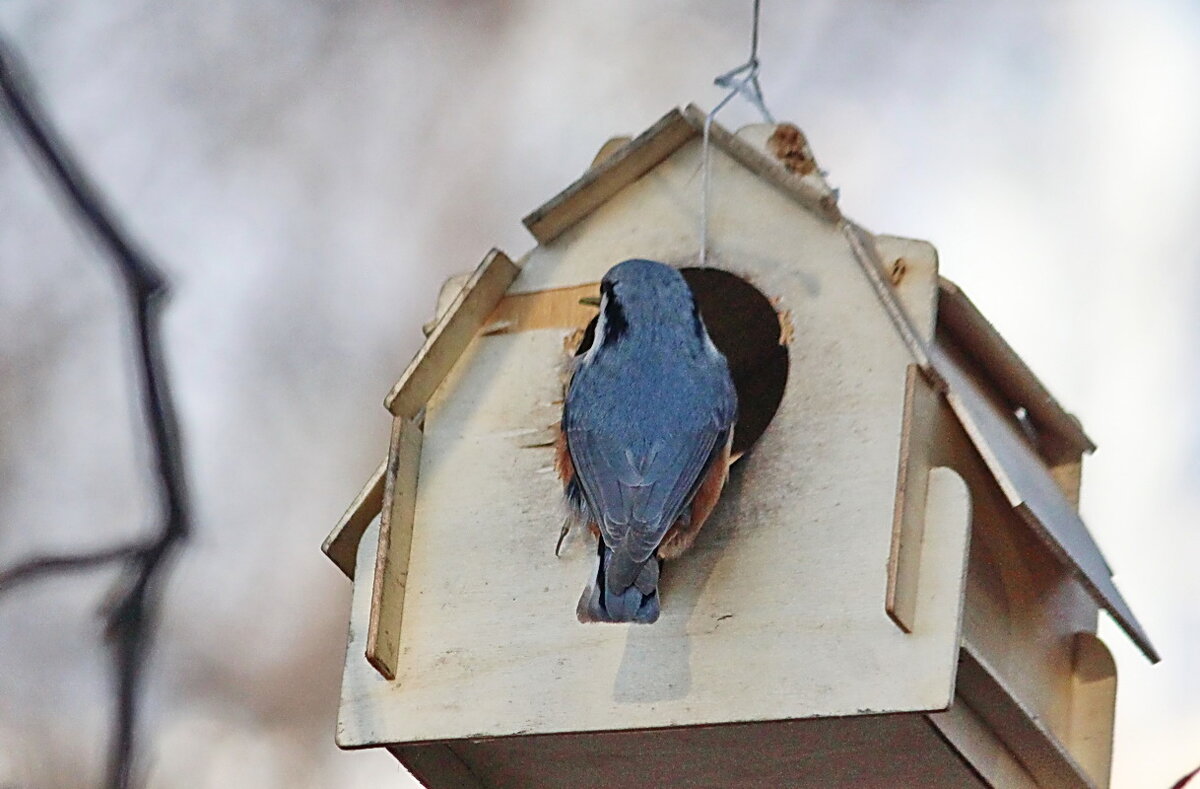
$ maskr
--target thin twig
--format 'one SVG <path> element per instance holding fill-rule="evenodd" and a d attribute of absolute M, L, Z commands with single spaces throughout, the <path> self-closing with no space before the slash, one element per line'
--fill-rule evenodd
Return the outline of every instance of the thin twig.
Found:
<path fill-rule="evenodd" d="M 4 593 L 25 582 L 36 580 L 42 576 L 56 573 L 91 569 L 97 566 L 121 559 L 131 559 L 146 547 L 138 544 L 130 544 L 107 549 L 84 555 L 72 554 L 53 556 L 39 556 L 16 565 L 0 573 L 0 593 Z"/>
<path fill-rule="evenodd" d="M 21 582 L 49 574 L 88 568 L 110 562 L 124 562 L 123 572 L 104 616 L 115 678 L 115 731 L 111 742 L 106 785 L 113 789 L 124 789 L 133 782 L 136 726 L 140 682 L 158 614 L 163 580 L 175 546 L 189 534 L 190 518 L 182 461 L 182 448 L 161 344 L 161 312 L 168 293 L 165 277 L 132 242 L 43 113 L 23 75 L 14 50 L 0 36 L 0 106 L 47 175 L 69 200 L 70 206 L 100 244 L 122 284 L 129 309 L 136 346 L 141 408 L 153 450 L 153 469 L 159 491 L 159 531 L 151 540 L 70 556 L 46 556 L 24 562 L 0 574 L 0 591 L 9 591 Z"/>

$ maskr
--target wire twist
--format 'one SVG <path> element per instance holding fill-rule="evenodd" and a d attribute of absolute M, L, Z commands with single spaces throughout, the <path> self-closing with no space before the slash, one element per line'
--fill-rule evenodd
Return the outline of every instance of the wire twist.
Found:
<path fill-rule="evenodd" d="M 714 80 L 714 84 L 729 91 L 705 117 L 702 138 L 702 190 L 700 220 L 700 247 L 698 265 L 704 267 L 708 262 L 708 235 L 711 193 L 710 129 L 715 117 L 735 96 L 740 95 L 756 108 L 767 123 L 775 123 L 774 117 L 767 108 L 759 80 L 760 63 L 758 57 L 760 10 L 761 0 L 754 0 L 749 59 L 745 63 L 719 75 Z"/>

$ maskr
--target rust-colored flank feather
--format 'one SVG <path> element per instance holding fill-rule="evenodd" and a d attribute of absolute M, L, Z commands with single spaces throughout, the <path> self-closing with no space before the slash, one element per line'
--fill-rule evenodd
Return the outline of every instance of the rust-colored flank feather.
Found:
<path fill-rule="evenodd" d="M 691 546 L 700 530 L 715 507 L 728 477 L 732 439 L 732 435 L 699 487 L 690 505 L 690 514 L 680 518 L 666 534 L 658 549 L 658 556 L 663 559 L 672 559 L 678 557 Z"/>
<path fill-rule="evenodd" d="M 555 453 L 555 470 L 565 489 L 572 481 L 575 475 L 574 466 L 567 443 L 566 434 L 562 429 L 560 424 L 556 426 Z M 589 522 L 586 527 L 594 537 L 600 538 L 600 531 L 598 525 L 593 522 Z"/>
<path fill-rule="evenodd" d="M 555 469 L 560 480 L 565 487 L 574 479 L 574 468 L 566 440 L 566 433 L 562 430 L 561 423 L 556 426 L 555 453 Z"/>

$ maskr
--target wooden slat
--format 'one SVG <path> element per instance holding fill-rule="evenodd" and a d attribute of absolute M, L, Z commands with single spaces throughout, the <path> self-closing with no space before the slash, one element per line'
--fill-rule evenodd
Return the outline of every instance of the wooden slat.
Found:
<path fill-rule="evenodd" d="M 519 272 L 520 268 L 500 250 L 492 249 L 440 319 L 422 347 L 385 400 L 385 405 L 395 416 L 410 419 L 414 418 L 457 360 Z"/>
<path fill-rule="evenodd" d="M 678 109 L 673 109 L 645 132 L 604 159 L 563 191 L 524 218 L 523 223 L 542 246 L 548 244 L 624 187 L 642 176 L 696 135 L 696 130 Z"/>
<path fill-rule="evenodd" d="M 588 322 L 598 314 L 598 308 L 580 303 L 583 297 L 599 297 L 599 282 L 592 282 L 576 286 L 513 294 L 504 297 L 488 317 L 483 328 L 486 333 L 495 334 L 555 328 L 574 328 L 586 326 Z"/>
<path fill-rule="evenodd" d="M 991 382 L 1015 406 L 1024 406 L 1037 428 L 1051 431 L 1064 446 L 1055 448 L 1052 444 L 1045 448 L 1051 455 L 1048 459 L 1052 465 L 1066 461 L 1083 452 L 1093 452 L 1096 446 L 1084 431 L 1078 420 L 1064 409 L 1005 340 L 957 285 L 943 278 L 939 282 L 939 323 L 988 373 Z"/>
<path fill-rule="evenodd" d="M 370 523 L 380 512 L 383 498 L 384 474 L 387 464 L 386 458 L 376 470 L 322 544 L 322 550 L 349 579 L 354 578 L 357 551 L 359 542 L 364 532 Z"/>
<path fill-rule="evenodd" d="M 421 430 L 412 421 L 397 416 L 393 421 L 393 428 L 385 477 L 384 509 L 379 532 L 379 543 L 376 555 L 368 631 L 365 651 L 368 662 L 388 679 L 395 679 L 399 650 L 399 642 L 411 544 L 422 436 Z"/>
<path fill-rule="evenodd" d="M 906 632 L 913 632 L 917 601 L 917 587 L 926 513 L 926 502 L 931 464 L 930 450 L 937 418 L 937 395 L 916 365 L 910 365 L 907 374 L 896 505 L 894 517 L 885 609 L 890 617 Z"/>

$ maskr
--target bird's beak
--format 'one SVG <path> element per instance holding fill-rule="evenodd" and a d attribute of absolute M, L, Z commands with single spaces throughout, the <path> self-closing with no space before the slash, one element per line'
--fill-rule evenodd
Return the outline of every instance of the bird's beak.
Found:
<path fill-rule="evenodd" d="M 579 304 L 583 305 L 599 308 L 600 304 L 600 297 L 584 297 L 579 300 Z"/>

